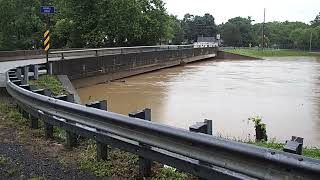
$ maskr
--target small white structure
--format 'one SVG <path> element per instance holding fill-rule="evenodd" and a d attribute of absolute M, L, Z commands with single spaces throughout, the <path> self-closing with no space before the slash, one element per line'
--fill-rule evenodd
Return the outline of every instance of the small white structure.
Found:
<path fill-rule="evenodd" d="M 211 47 L 218 47 L 218 41 L 214 38 L 216 37 L 198 37 L 197 42 L 194 43 L 194 48 L 198 48 Z"/>

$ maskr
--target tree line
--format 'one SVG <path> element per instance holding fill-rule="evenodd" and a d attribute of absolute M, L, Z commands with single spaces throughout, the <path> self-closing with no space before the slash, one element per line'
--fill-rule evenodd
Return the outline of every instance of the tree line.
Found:
<path fill-rule="evenodd" d="M 310 25 L 302 22 L 269 22 L 263 25 L 262 23 L 255 23 L 251 17 L 237 17 L 229 19 L 227 22 L 217 25 L 214 16 L 208 13 L 201 16 L 186 14 L 182 20 L 173 15 L 169 15 L 162 0 L 84 0 L 80 1 L 76 0 L 46 0 L 46 5 L 51 5 L 56 7 L 56 13 L 51 15 L 42 15 L 39 11 L 41 4 L 41 0 L 30 0 L 27 2 L 23 0 L 0 0 L 0 50 L 33 49 L 42 49 L 43 33 L 46 29 L 50 29 L 51 39 L 51 44 L 53 48 L 79 48 L 102 47 L 127 46 L 166 44 L 187 44 L 195 42 L 199 36 L 215 36 L 220 33 L 224 46 L 247 47 L 262 46 L 262 27 L 264 27 L 264 41 L 266 47 L 279 48 L 291 48 L 308 49 L 311 38 L 313 49 L 320 49 L 320 13 L 312 20 Z"/>

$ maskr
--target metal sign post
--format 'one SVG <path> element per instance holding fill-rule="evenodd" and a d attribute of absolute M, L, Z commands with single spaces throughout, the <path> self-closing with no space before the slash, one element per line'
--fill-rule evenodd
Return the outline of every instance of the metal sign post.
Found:
<path fill-rule="evenodd" d="M 44 41 L 43 46 L 44 44 L 44 50 L 46 54 L 46 58 L 47 68 L 49 71 L 49 61 L 48 56 L 50 48 L 50 43 L 49 20 L 49 14 L 54 14 L 55 12 L 55 7 L 51 6 L 44 6 L 45 2 L 45 0 L 42 0 L 40 8 L 40 13 L 46 16 L 46 30 L 44 34 Z"/>

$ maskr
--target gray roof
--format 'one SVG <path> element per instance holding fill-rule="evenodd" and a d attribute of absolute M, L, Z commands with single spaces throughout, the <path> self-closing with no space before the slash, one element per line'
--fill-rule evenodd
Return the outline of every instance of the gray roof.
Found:
<path fill-rule="evenodd" d="M 197 42 L 216 42 L 216 41 L 215 37 L 198 37 L 197 40 Z"/>

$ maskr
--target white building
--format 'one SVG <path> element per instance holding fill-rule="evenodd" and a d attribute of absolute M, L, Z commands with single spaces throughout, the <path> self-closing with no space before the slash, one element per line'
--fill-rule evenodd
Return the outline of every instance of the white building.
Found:
<path fill-rule="evenodd" d="M 212 47 L 218 47 L 218 42 L 215 37 L 198 37 L 197 42 L 194 43 L 194 48 Z"/>

